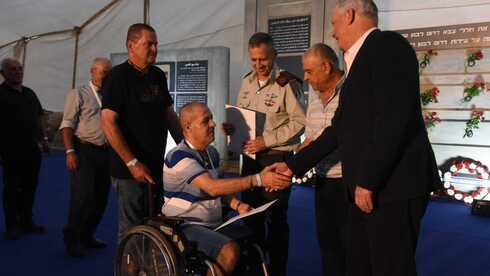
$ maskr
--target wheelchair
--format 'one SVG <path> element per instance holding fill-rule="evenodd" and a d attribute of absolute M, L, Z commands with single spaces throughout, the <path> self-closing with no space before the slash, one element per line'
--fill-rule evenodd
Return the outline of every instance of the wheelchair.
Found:
<path fill-rule="evenodd" d="M 180 225 L 185 222 L 182 218 L 176 217 L 168 217 L 160 215 L 156 217 L 149 219 L 143 224 L 129 229 L 122 237 L 116 254 L 114 272 L 114 276 L 163 276 L 198 275 L 206 275 L 209 268 L 212 275 L 217 275 L 210 260 L 202 253 L 197 250 L 196 245 L 186 239 L 180 230 Z M 245 237 L 236 241 L 239 245 L 241 250 L 241 254 L 239 263 L 235 269 L 233 275 L 260 275 L 269 276 L 263 251 L 250 237 Z"/>

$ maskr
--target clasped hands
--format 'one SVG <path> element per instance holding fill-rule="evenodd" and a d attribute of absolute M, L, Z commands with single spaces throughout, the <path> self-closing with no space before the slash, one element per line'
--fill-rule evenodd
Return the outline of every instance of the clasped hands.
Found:
<path fill-rule="evenodd" d="M 266 191 L 275 191 L 287 188 L 293 183 L 291 181 L 293 173 L 284 162 L 279 162 L 265 168 L 261 173 L 261 177 Z M 371 191 L 360 186 L 356 186 L 355 193 L 355 203 L 364 213 L 370 213 L 373 209 L 372 191 Z M 247 153 L 252 154 L 266 149 L 263 137 L 259 136 L 254 140 L 249 140 L 244 146 L 244 152 Z M 232 135 L 235 130 L 233 124 L 224 122 L 221 126 L 225 135 Z M 312 141 L 308 139 L 301 144 L 300 149 L 304 148 Z"/>
<path fill-rule="evenodd" d="M 373 193 L 372 191 L 357 185 L 354 192 L 355 202 L 356 206 L 365 213 L 369 214 L 373 211 L 374 207 L 373 202 Z M 285 162 L 279 162 L 267 167 L 269 170 L 273 170 L 276 174 L 274 175 L 280 175 L 282 179 L 284 177 L 288 177 L 289 179 L 293 176 L 293 172 L 289 168 Z"/>

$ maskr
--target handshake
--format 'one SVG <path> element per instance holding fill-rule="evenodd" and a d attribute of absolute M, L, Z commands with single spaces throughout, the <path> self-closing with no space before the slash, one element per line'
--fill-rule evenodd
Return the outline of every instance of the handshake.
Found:
<path fill-rule="evenodd" d="M 282 162 L 278 162 L 266 167 L 260 172 L 260 176 L 264 187 L 266 191 L 275 191 L 285 189 L 289 187 L 292 183 L 292 178 L 293 174 L 291 170 L 287 167 L 286 163 Z"/>

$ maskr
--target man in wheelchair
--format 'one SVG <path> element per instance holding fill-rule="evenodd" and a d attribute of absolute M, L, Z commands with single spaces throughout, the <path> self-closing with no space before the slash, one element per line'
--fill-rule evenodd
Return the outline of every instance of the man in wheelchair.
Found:
<path fill-rule="evenodd" d="M 220 275 L 228 275 L 232 273 L 240 255 L 239 247 L 232 237 L 240 236 L 236 227 L 230 228 L 235 233 L 226 233 L 212 230 L 222 222 L 222 202 L 241 214 L 249 211 L 251 207 L 235 197 L 235 193 L 254 188 L 281 189 L 290 186 L 290 178 L 273 172 L 272 167 L 267 167 L 259 174 L 246 177 L 219 179 L 219 155 L 216 149 L 210 145 L 214 140 L 214 130 L 216 125 L 208 107 L 201 103 L 193 102 L 183 106 L 180 111 L 180 121 L 185 139 L 166 155 L 163 171 L 163 176 L 165 203 L 162 208 L 162 213 L 166 216 L 181 217 L 188 221 L 182 227 L 182 232 L 187 240 L 195 243 L 198 250 L 202 252 L 213 262 L 214 270 Z"/>

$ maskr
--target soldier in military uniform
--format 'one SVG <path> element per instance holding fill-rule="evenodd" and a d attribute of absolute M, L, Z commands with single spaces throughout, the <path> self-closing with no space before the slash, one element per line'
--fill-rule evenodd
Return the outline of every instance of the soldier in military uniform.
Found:
<path fill-rule="evenodd" d="M 303 95 L 300 79 L 290 73 L 279 69 L 275 63 L 276 54 L 271 37 L 265 33 L 256 33 L 249 40 L 248 48 L 250 60 L 253 70 L 244 77 L 237 102 L 237 106 L 264 113 L 266 116 L 263 134 L 255 139 L 247 142 L 244 147 L 244 153 L 256 154 L 255 160 L 243 155 L 242 175 L 249 175 L 258 173 L 266 166 L 285 159 L 293 154 L 293 149 L 300 141 L 300 136 L 303 132 L 305 123 L 305 114 L 301 99 Z M 269 191 L 262 189 L 256 189 L 242 193 L 242 199 L 255 207 L 276 199 L 279 200 L 262 216 L 253 216 L 245 221 L 256 233 L 267 249 L 271 262 L 270 267 L 272 275 L 286 275 L 288 252 L 289 228 L 287 220 L 288 202 L 291 190 L 290 188 L 280 191 Z M 234 129 L 232 123 L 223 123 L 223 129 L 227 135 L 231 135 Z"/>

